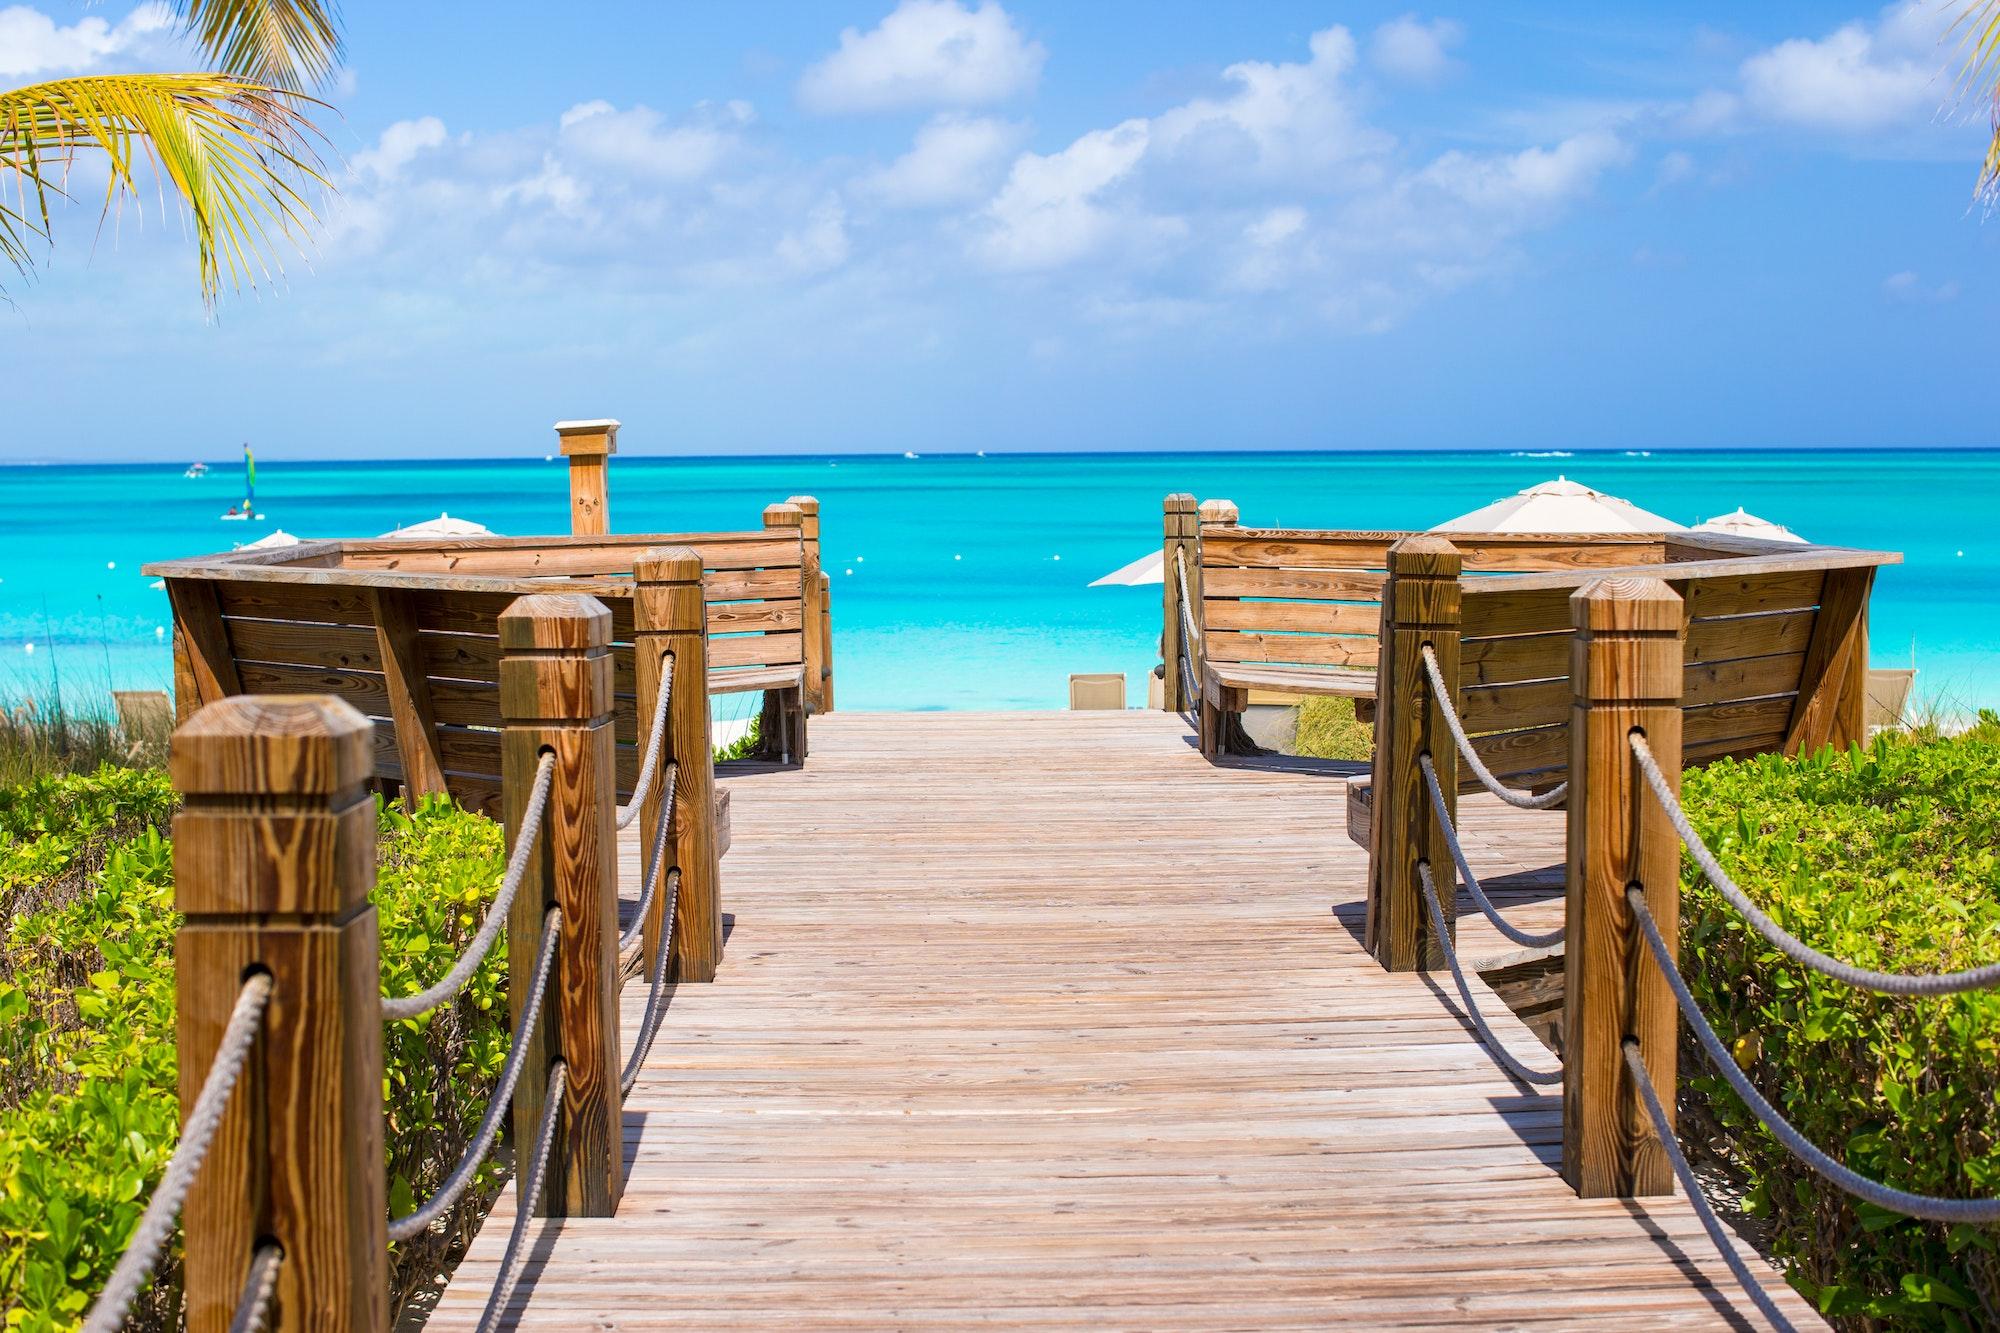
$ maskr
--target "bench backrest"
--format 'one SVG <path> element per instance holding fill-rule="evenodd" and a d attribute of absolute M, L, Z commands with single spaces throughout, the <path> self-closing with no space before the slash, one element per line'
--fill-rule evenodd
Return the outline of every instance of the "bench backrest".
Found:
<path fill-rule="evenodd" d="M 628 797 L 640 766 L 640 723 L 636 696 L 632 564 L 645 550 L 670 545 L 690 546 L 701 556 L 711 675 L 803 661 L 805 557 L 799 528 L 724 533 L 655 534 L 589 538 L 481 538 L 435 542 L 377 541 L 308 544 L 288 563 L 278 551 L 149 565 L 167 581 L 179 635 L 201 636 L 205 650 L 230 664 L 233 692 L 335 694 L 374 720 L 378 777 L 401 779 L 408 739 L 398 736 L 399 714 L 413 716 L 411 700 L 422 700 L 450 792 L 467 807 L 497 813 L 500 785 L 497 616 L 521 594 L 557 591 L 589 594 L 612 612 L 619 798 Z M 183 654 L 177 653 L 177 695 L 192 702 L 196 683 L 179 679 Z"/>

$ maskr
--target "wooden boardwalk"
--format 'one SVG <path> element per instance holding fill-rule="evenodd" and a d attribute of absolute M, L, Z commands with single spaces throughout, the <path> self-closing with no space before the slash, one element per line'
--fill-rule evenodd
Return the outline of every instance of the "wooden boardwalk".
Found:
<path fill-rule="evenodd" d="M 1348 840 L 1339 778 L 1203 762 L 1178 717 L 1131 713 L 836 715 L 814 720 L 807 767 L 732 776 L 734 839 L 722 880 L 731 929 L 717 982 L 680 988 L 623 1120 L 629 1177 L 618 1217 L 538 1223 L 511 1318 L 541 1329 L 1062 1327 L 1247 1329 L 1409 1325 L 1629 1327 L 1758 1325 L 1682 1199 L 1579 1201 L 1557 1175 L 1561 1096 L 1514 1084 L 1459 1019 L 1448 976 L 1386 975 L 1359 946 L 1366 855 Z M 1465 799 L 1468 850 L 1493 875 L 1561 860 L 1561 820 Z M 510 1192 L 487 1223 L 430 1321 L 438 1329 L 471 1329 L 486 1304 L 514 1210 Z M 1488 1017 L 1525 1059 L 1547 1066 L 1554 1058 L 1488 993 Z M 1468 922 L 1466 955 L 1503 961 L 1513 947 Z M 1520 910 L 1523 925 L 1551 925 L 1561 908 L 1547 890 Z M 1773 1278 L 1796 1323 L 1816 1322 Z M 628 1035 L 644 993 L 626 990 Z"/>

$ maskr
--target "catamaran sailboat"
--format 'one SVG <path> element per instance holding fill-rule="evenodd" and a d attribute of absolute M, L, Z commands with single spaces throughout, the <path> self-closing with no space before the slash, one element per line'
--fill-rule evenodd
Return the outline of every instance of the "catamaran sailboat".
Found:
<path fill-rule="evenodd" d="M 220 517 L 223 521 L 246 521 L 254 517 L 259 520 L 265 518 L 263 514 L 255 512 L 254 492 L 255 472 L 254 456 L 249 445 L 246 441 L 243 445 L 245 477 L 245 497 L 240 507 L 234 505 Z"/>

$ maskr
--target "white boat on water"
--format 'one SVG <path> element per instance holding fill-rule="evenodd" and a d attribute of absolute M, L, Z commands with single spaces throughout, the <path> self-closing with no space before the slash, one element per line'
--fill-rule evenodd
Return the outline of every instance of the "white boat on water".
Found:
<path fill-rule="evenodd" d="M 207 465 L 203 462 L 198 461 L 191 464 L 185 471 L 183 475 L 187 478 L 199 478 L 205 476 L 208 471 Z"/>

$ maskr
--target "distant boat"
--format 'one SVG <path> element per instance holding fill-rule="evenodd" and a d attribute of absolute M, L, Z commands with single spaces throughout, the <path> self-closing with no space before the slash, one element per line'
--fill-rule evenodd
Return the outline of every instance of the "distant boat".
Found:
<path fill-rule="evenodd" d="M 903 456 L 907 459 L 916 459 L 920 457 L 920 455 L 912 451 L 905 451 Z"/>
<path fill-rule="evenodd" d="M 255 471 L 254 456 L 247 440 L 244 444 L 245 497 L 240 508 L 233 506 L 220 517 L 223 521 L 246 521 L 254 517 L 262 521 L 265 515 L 255 512 L 254 497 Z"/>
<path fill-rule="evenodd" d="M 208 467 L 204 462 L 197 461 L 191 464 L 185 471 L 183 475 L 187 478 L 199 478 L 207 475 Z"/>

